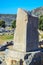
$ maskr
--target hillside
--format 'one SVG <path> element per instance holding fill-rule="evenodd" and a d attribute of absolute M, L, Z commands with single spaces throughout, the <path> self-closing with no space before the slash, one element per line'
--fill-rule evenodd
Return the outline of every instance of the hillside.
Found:
<path fill-rule="evenodd" d="M 4 20 L 5 21 L 7 25 L 11 25 L 11 22 L 16 19 L 16 14 L 0 14 L 0 20 Z M 40 8 L 37 8 L 31 11 L 29 11 L 29 14 L 32 14 L 39 17 L 41 15 L 43 15 L 43 7 L 38 7 Z"/>
<path fill-rule="evenodd" d="M 31 11 L 31 14 L 35 15 L 39 17 L 41 15 L 43 15 L 43 7 L 38 7 L 40 8 L 37 8 Z"/>
<path fill-rule="evenodd" d="M 16 19 L 16 14 L 0 14 L 0 20 L 4 20 L 6 23 L 6 25 L 11 25 L 11 22 Z"/>

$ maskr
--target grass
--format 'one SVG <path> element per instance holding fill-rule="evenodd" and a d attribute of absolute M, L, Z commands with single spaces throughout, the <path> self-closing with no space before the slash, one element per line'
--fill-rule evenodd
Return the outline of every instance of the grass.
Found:
<path fill-rule="evenodd" d="M 41 38 L 43 38 L 43 34 L 40 34 Z"/>
<path fill-rule="evenodd" d="M 5 35 L 0 35 L 0 44 L 4 44 L 3 43 L 8 41 L 13 40 L 14 36 L 15 35 L 11 35 L 3 34 Z"/>

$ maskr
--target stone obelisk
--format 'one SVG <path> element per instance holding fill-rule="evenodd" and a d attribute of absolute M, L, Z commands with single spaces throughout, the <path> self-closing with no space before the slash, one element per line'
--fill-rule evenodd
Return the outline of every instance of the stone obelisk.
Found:
<path fill-rule="evenodd" d="M 30 13 L 24 10 L 19 8 L 17 14 L 16 24 L 16 28 L 14 36 L 14 49 L 19 51 L 24 52 L 32 51 L 36 49 L 38 49 L 38 18 L 29 14 Z"/>

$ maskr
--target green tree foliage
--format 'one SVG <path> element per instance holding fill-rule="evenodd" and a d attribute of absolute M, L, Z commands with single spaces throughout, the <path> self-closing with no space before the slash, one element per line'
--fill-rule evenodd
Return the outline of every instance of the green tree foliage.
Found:
<path fill-rule="evenodd" d="M 0 27 L 6 28 L 5 27 L 5 21 L 1 20 L 0 21 Z"/>
<path fill-rule="evenodd" d="M 16 20 L 15 20 L 13 21 L 12 22 L 12 28 L 16 28 Z"/>
<path fill-rule="evenodd" d="M 42 30 L 43 32 L 43 16 L 42 14 L 39 18 L 39 26 L 38 24 L 39 30 Z"/>

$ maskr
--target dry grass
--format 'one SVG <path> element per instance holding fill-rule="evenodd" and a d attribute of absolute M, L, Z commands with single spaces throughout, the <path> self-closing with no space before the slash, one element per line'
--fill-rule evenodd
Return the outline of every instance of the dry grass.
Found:
<path fill-rule="evenodd" d="M 2 44 L 7 41 L 12 40 L 13 40 L 14 35 L 13 37 L 13 35 L 9 35 L 3 34 L 5 35 L 0 35 L 0 44 Z"/>

